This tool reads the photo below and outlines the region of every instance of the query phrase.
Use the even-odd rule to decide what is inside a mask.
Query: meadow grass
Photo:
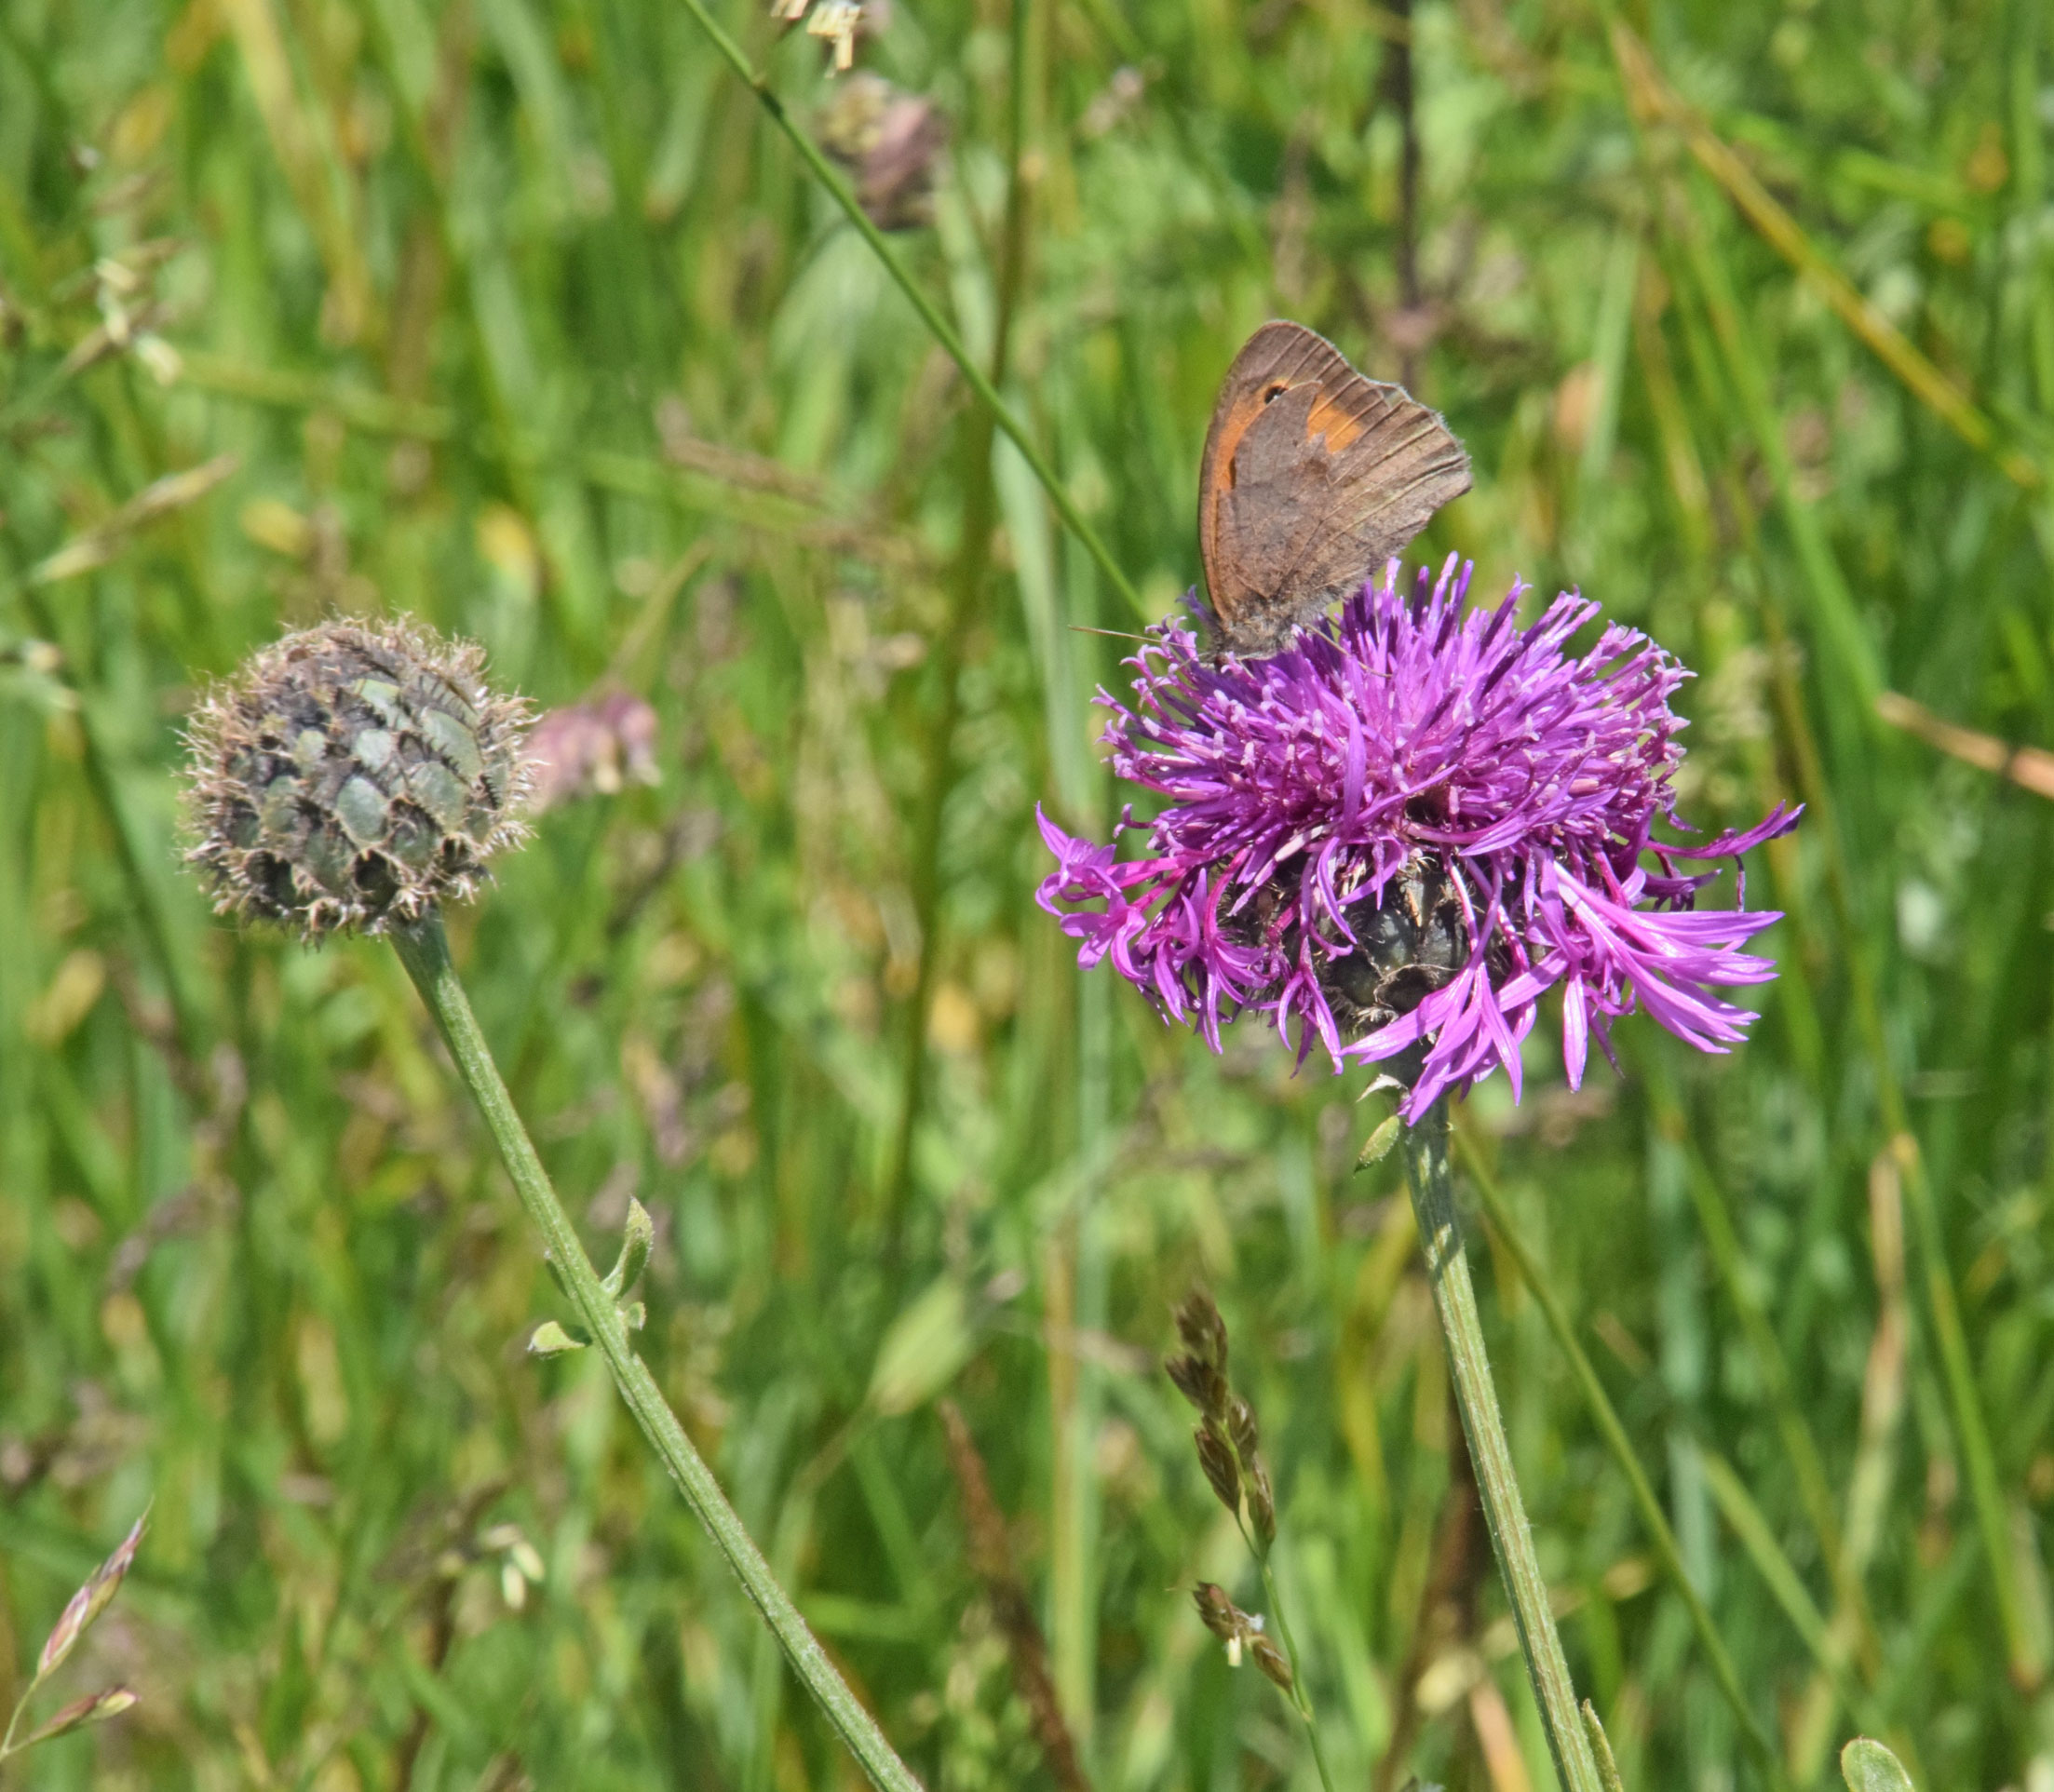
[[[1756,857],[1748,900],[1788,911],[1750,1044],[1708,1060],[1638,1022],[1576,1096],[1539,1052],[1520,1107],[1491,1084],[1456,1113],[1457,1187],[1508,1430],[1570,1658],[1633,1787],[1827,1785],[1857,1728],[1885,1734],[1924,1787],[2054,1785],[2054,1627],[2041,1542],[2054,1487],[2048,804],[1880,721],[1885,691],[2012,743],[2054,736],[2054,30],[2038,5],[1130,0],[894,0],[856,56],[948,115],[932,223],[892,241],[1132,590],[1109,579],[902,292],[688,7],[614,0],[14,0],[0,8],[0,1704],[9,1707],[63,1601],[155,1500],[137,1568],[66,1671],[135,1687],[141,1704],[14,1770],[38,1787],[846,1786],[856,1772],[632,1428],[592,1352],[530,1359],[534,1326],[569,1315],[398,960],[375,940],[305,950],[217,924],[178,864],[180,727],[199,689],[279,629],[333,613],[403,612],[486,643],[497,679],[548,707],[618,685],[661,718],[660,782],[561,806],[450,933],[482,1026],[557,1185],[604,1261],[635,1196],[656,1219],[642,1354],[788,1588],[898,1749],[937,1788],[1065,1784],[1011,1666],[1006,1583],[979,1568],[938,1398],[953,1398],[982,1459],[1082,1775],[1103,1791],[1314,1785],[1293,1712],[1199,1625],[1196,1581],[1261,1608],[1256,1570],[1200,1474],[1161,1356],[1194,1281],[1218,1296],[1277,1490],[1277,1580],[1336,1785],[1546,1786],[1548,1759],[1483,1536],[1397,1157],[1354,1171],[1383,1107],[1249,1027],[1216,1058],[1073,954],[1031,895],[1047,868],[1034,806],[1101,837],[1120,801],[1093,751],[1092,692],[1196,577],[1196,465],[1219,375],[1255,323],[1291,315],[1447,412],[1478,473],[1418,548],[1475,558],[1480,592],[1577,586],[1695,666],[1686,813],[1709,830],[1802,800],[1805,825]],[[711,10],[804,132],[831,98],[819,41],[728,4]]]

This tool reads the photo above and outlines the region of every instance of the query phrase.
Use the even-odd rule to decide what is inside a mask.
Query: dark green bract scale
[[[218,911],[291,924],[311,938],[343,927],[374,933],[476,889],[491,855],[518,840],[523,831],[514,811],[526,785],[520,749],[527,711],[519,700],[495,696],[481,681],[482,652],[471,644],[442,642],[399,623],[372,627],[332,622],[286,637],[251,657],[237,679],[210,696],[196,719],[191,736],[198,842],[188,856],[213,884]]]

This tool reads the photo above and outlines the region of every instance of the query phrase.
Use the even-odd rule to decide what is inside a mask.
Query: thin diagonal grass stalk
[[[158,847],[142,834],[129,802],[125,800],[115,757],[106,741],[100,692],[67,675],[66,683],[77,701],[76,716],[86,778],[107,823],[125,879],[130,890],[140,928],[164,977],[179,1044],[193,1064],[205,1064],[215,1036],[214,1021],[168,908],[169,895],[155,873]],[[48,640],[61,646],[64,639],[47,590],[22,581],[19,596],[37,629]]]
[[[741,47],[713,16],[702,0],[683,0],[683,5],[736,74],[746,82],[818,181],[822,184],[910,302],[937,342],[952,358],[995,424],[1017,446],[1065,524],[1085,547],[1106,580],[1137,614],[1144,612],[1141,598],[1095,530],[1084,517],[1034,438],[928,294],[920,286],[887,238],[867,214],[822,151],[800,127]]]
[[[1903,1088],[1885,1034],[1883,1005],[1854,890],[1854,872],[1836,820],[1833,796],[1801,703],[1784,703],[1805,801],[1814,813],[1813,835],[1825,842],[1829,890],[1840,919],[1856,1016],[1875,1082],[1879,1117],[1887,1139],[1901,1142],[1902,1185],[1924,1260],[1927,1303],[1953,1427],[1959,1442],[2014,1681],[2027,1689],[2040,1684],[2047,1665],[2025,1619],[2012,1560],[2009,1522],[1938,1211],[1912,1127]],[[1761,356],[1723,263],[1709,244],[1701,222],[1687,200],[1671,211],[1681,219],[1682,249],[1720,345],[1739,410],[1771,474],[1813,600],[1818,632],[1836,649],[1835,670],[1852,694],[1854,714],[1835,712],[1845,730],[1872,719],[1881,692],[1879,658],[1868,631],[1856,615],[1845,579],[1816,514],[1796,495],[1793,472]],[[1763,623],[1774,638],[1781,624],[1772,605],[1763,604]]]
[[[1243,1538],[1257,1557],[1269,1614],[1276,1619],[1278,1641],[1291,1666],[1292,1685],[1286,1695],[1304,1730],[1319,1782],[1325,1792],[1333,1792],[1333,1783],[1321,1745],[1318,1724],[1304,1681],[1304,1661],[1299,1651],[1286,1614],[1267,1550],[1257,1549],[1245,1526],[1241,1526]]]
[[[1719,1183],[1688,1132],[1674,1092],[1652,1056],[1647,1084],[1658,1125],[1682,1146],[1687,1184],[1722,1286],[1737,1317],[1774,1411],[1783,1445],[1836,1594],[1854,1624],[1864,1677],[1872,1682],[1880,1667],[1881,1651],[1860,1582],[1846,1562],[1843,1536],[1819,1448],[1796,1398],[1790,1368],[1775,1332],[1744,1275],[1742,1247]]]
[[[999,515],[993,464],[995,410],[988,407],[964,418],[962,526],[953,571],[951,600],[936,652],[937,707],[924,744],[926,764],[914,833],[911,881],[920,936],[914,987],[909,999],[901,1070],[900,1108],[886,1185],[885,1234],[887,1258],[897,1260],[913,1181],[915,1147],[926,1090],[928,1017],[940,955],[941,838],[944,811],[954,782],[963,666],[968,635],[990,573],[991,541]],[[1030,0],[1012,0],[1007,195],[998,265],[990,374],[993,391],[1007,377],[1013,329],[1024,274],[1029,195],[1024,162],[1027,136],[1026,47],[1032,14]]]
[[[1844,1650],[1835,1645],[1825,1618],[1775,1534],[1775,1530],[1737,1473],[1718,1451],[1701,1444],[1698,1451],[1715,1503],[1820,1670],[1827,1674],[1838,1698],[1857,1722],[1869,1731],[1883,1729],[1882,1716],[1873,1701],[1849,1672]]]
[[[2044,470],[2020,451],[2000,445],[1993,421],[1900,332],[1883,312],[1839,270],[1740,158],[1665,80],[1646,47],[1622,21],[1611,24],[1611,44],[1632,105],[1642,115],[1679,129],[1690,153],[1759,233],[1821,295],[1836,315],[1922,402],[1974,448],[1989,455],[2009,479],[2030,492],[2045,484]]]

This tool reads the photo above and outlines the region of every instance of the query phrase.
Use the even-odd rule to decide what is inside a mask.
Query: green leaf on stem
[[[617,1300],[636,1284],[647,1264],[654,1239],[654,1225],[648,1211],[637,1199],[630,1197],[620,1253],[614,1269],[603,1278],[602,1287]]]
[[[1858,1737],[1847,1743],[1841,1755],[1842,1772],[1849,1792],[1913,1792],[1912,1784],[1904,1767],[1885,1745],[1868,1737]]]
[[[538,1357],[548,1358],[587,1348],[590,1341],[572,1334],[564,1326],[554,1320],[547,1320],[537,1326],[530,1338],[527,1348],[529,1354]]]
[[[1399,1137],[1402,1123],[1399,1115],[1394,1112],[1372,1131],[1359,1152],[1356,1165],[1358,1171],[1372,1166],[1382,1161],[1389,1152]]]
[[[1588,1697],[1581,1705],[1585,1725],[1598,1766],[1601,1781],[1605,1792],[1624,1792],[1623,1782],[1607,1736],[1593,1703]]]

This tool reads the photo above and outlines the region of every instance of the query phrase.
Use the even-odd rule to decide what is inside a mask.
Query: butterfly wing
[[[1468,458],[1439,416],[1394,385],[1369,381],[1318,334],[1291,322],[1272,322],[1253,334],[1230,370],[1212,420],[1201,469],[1200,537],[1208,586],[1229,647],[1249,654],[1274,652],[1295,625],[1314,620],[1337,594],[1358,583],[1413,538],[1438,508],[1470,488]]]
[[[1336,386],[1352,370],[1339,352],[1310,330],[1283,320],[1263,325],[1244,344],[1224,378],[1209,429],[1200,471],[1199,532],[1208,588],[1223,621],[1253,596],[1263,570],[1245,552],[1229,555],[1229,544],[1223,542],[1219,499],[1233,488],[1235,456],[1249,429],[1277,397],[1294,385]]]

